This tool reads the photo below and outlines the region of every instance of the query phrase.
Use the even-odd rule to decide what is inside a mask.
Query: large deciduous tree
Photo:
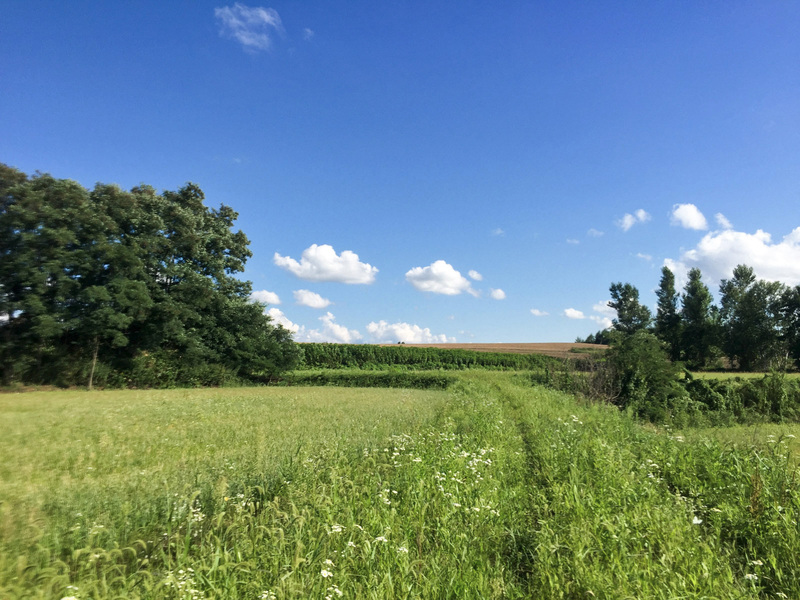
[[[745,265],[739,265],[734,269],[732,278],[723,280],[720,285],[721,303],[720,313],[723,333],[723,348],[727,356],[742,370],[764,369],[773,366],[785,354],[780,338],[780,309],[784,286],[778,282],[769,282],[757,280],[753,269]]]
[[[116,186],[99,184],[90,192],[74,181],[54,179],[48,175],[30,176],[0,164],[0,350],[4,380],[25,379],[59,382],[85,376],[91,387],[98,358],[107,366],[125,370],[138,355],[157,354],[170,360],[176,370],[219,364],[232,374],[272,376],[296,363],[300,354],[287,331],[272,324],[260,305],[249,303],[250,283],[237,278],[251,254],[245,234],[232,228],[237,215],[230,207],[206,208],[202,190],[191,182],[176,192],[159,193],[145,185],[126,192]]]

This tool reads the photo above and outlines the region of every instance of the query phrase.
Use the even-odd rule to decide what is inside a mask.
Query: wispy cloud
[[[236,3],[232,6],[227,6],[219,8],[215,8],[214,13],[220,28],[220,35],[234,39],[240,43],[247,50],[252,52],[269,49],[272,42],[272,33],[283,33],[283,26],[279,14],[273,8],[257,7],[250,7],[240,3]]]
[[[530,309],[531,314],[537,317],[548,316],[549,314],[548,312],[544,311],[535,308],[531,308],[533,309]]]
[[[493,229],[491,233],[492,233],[493,236],[503,236],[505,235],[505,231],[501,228],[497,228]]]
[[[303,39],[307,41],[311,40],[314,37],[315,33],[312,29],[308,28],[304,28],[303,31]]]
[[[716,213],[715,218],[719,226],[723,229],[733,229],[732,223],[726,218],[724,214],[720,213]]]
[[[595,228],[591,228],[587,231],[587,235],[590,237],[600,237],[604,235],[604,232],[596,229]]]
[[[632,227],[638,223],[643,223],[651,220],[651,215],[641,208],[632,213],[627,213],[615,223],[624,231],[628,231]]]

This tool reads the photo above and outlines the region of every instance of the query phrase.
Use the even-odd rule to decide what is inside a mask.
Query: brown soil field
[[[409,347],[427,347],[449,349],[459,349],[486,352],[532,354],[542,354],[559,358],[574,358],[581,354],[605,350],[608,346],[596,344],[574,343],[445,343],[441,344],[403,344]],[[391,346],[395,344],[381,344],[385,346]]]

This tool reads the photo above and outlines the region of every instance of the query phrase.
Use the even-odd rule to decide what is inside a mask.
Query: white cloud
[[[566,243],[574,245],[576,245],[580,244],[580,241],[576,239],[572,238],[568,238],[566,241]]]
[[[426,292],[449,295],[456,295],[466,292],[477,296],[477,291],[472,289],[468,280],[449,264],[443,260],[437,260],[428,267],[414,267],[406,273],[406,280],[418,290]]]
[[[652,255],[642,253],[638,253],[637,252],[636,257],[646,261],[651,261],[652,259]]]
[[[490,297],[496,300],[502,300],[506,298],[506,293],[501,289],[490,289]]]
[[[549,314],[550,313],[535,308],[531,308],[533,309],[530,309],[531,314],[538,317],[544,316],[548,316]]]
[[[290,321],[280,309],[276,308],[270,308],[265,311],[275,324],[280,324],[286,329],[296,334],[302,330],[302,327]]]
[[[277,293],[272,292],[265,290],[258,290],[250,293],[250,300],[264,303],[272,305],[278,305],[282,303]]]
[[[214,13],[219,25],[221,35],[235,39],[248,51],[267,50],[271,44],[271,33],[281,33],[283,29],[280,17],[275,9],[260,7],[250,7],[236,2],[233,6],[227,6],[220,8],[215,8]]]
[[[304,28],[303,31],[303,39],[307,41],[311,40],[314,37],[315,33],[312,29],[308,28]]]
[[[374,340],[379,342],[384,341],[411,343],[452,343],[456,341],[455,338],[449,338],[443,334],[436,335],[431,333],[430,328],[422,328],[415,324],[411,324],[403,322],[390,324],[383,320],[376,322],[371,322],[365,327]]]
[[[651,216],[644,209],[638,209],[633,214],[627,213],[615,223],[626,232],[637,223],[643,223],[651,220]]]
[[[301,289],[293,292],[296,303],[300,305],[318,309],[325,308],[331,304],[331,300],[324,298],[318,294],[305,289]]]
[[[604,235],[604,232],[598,230],[594,228],[590,228],[587,232],[588,237],[600,237]]]
[[[568,308],[564,310],[563,315],[570,319],[584,319],[586,318],[583,312],[579,310],[572,308]]]
[[[615,318],[617,315],[616,310],[609,305],[610,300],[605,300],[597,303],[592,306],[593,311],[602,315],[610,319]]]
[[[700,230],[705,230],[709,228],[705,217],[694,204],[686,203],[688,204],[674,204],[671,216],[671,224],[680,226],[687,229]]]
[[[505,235],[505,231],[501,228],[498,227],[491,231],[492,235],[497,236],[503,236]]]
[[[712,232],[705,235],[696,248],[683,253],[678,261],[667,259],[664,264],[671,268],[678,279],[678,275],[686,272],[689,268],[698,267],[702,271],[704,280],[709,287],[716,285],[722,278],[730,278],[733,270],[737,264],[745,264],[753,268],[758,277],[770,281],[779,281],[792,286],[800,284],[800,227],[797,227],[777,243],[773,243],[770,234],[760,230],[752,234],[731,230]]]
[[[716,213],[715,218],[719,226],[723,229],[733,229],[732,223],[721,213]]]
[[[285,257],[276,252],[274,256],[274,263],[278,266],[289,271],[299,278],[310,281],[330,281],[351,284],[369,284],[373,282],[378,269],[366,263],[359,262],[359,256],[351,251],[343,251],[339,256],[330,245],[321,245],[313,244],[303,251],[300,262],[290,257]]]
[[[346,327],[335,322],[335,318],[332,313],[328,312],[318,319],[323,323],[322,329],[315,329],[305,332],[301,341],[318,342],[349,343],[354,343],[362,338],[361,334],[356,330],[350,330]]]
[[[470,278],[476,281],[481,281],[483,280],[483,276],[478,272],[474,270],[469,270],[468,274]]]

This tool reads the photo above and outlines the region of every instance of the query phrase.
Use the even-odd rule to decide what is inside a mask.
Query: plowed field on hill
[[[460,349],[486,352],[532,354],[541,354],[561,358],[575,357],[580,354],[603,350],[608,347],[604,345],[579,343],[445,343],[441,344],[403,344],[410,347],[427,347],[449,349]],[[384,344],[388,347],[392,344]]]

